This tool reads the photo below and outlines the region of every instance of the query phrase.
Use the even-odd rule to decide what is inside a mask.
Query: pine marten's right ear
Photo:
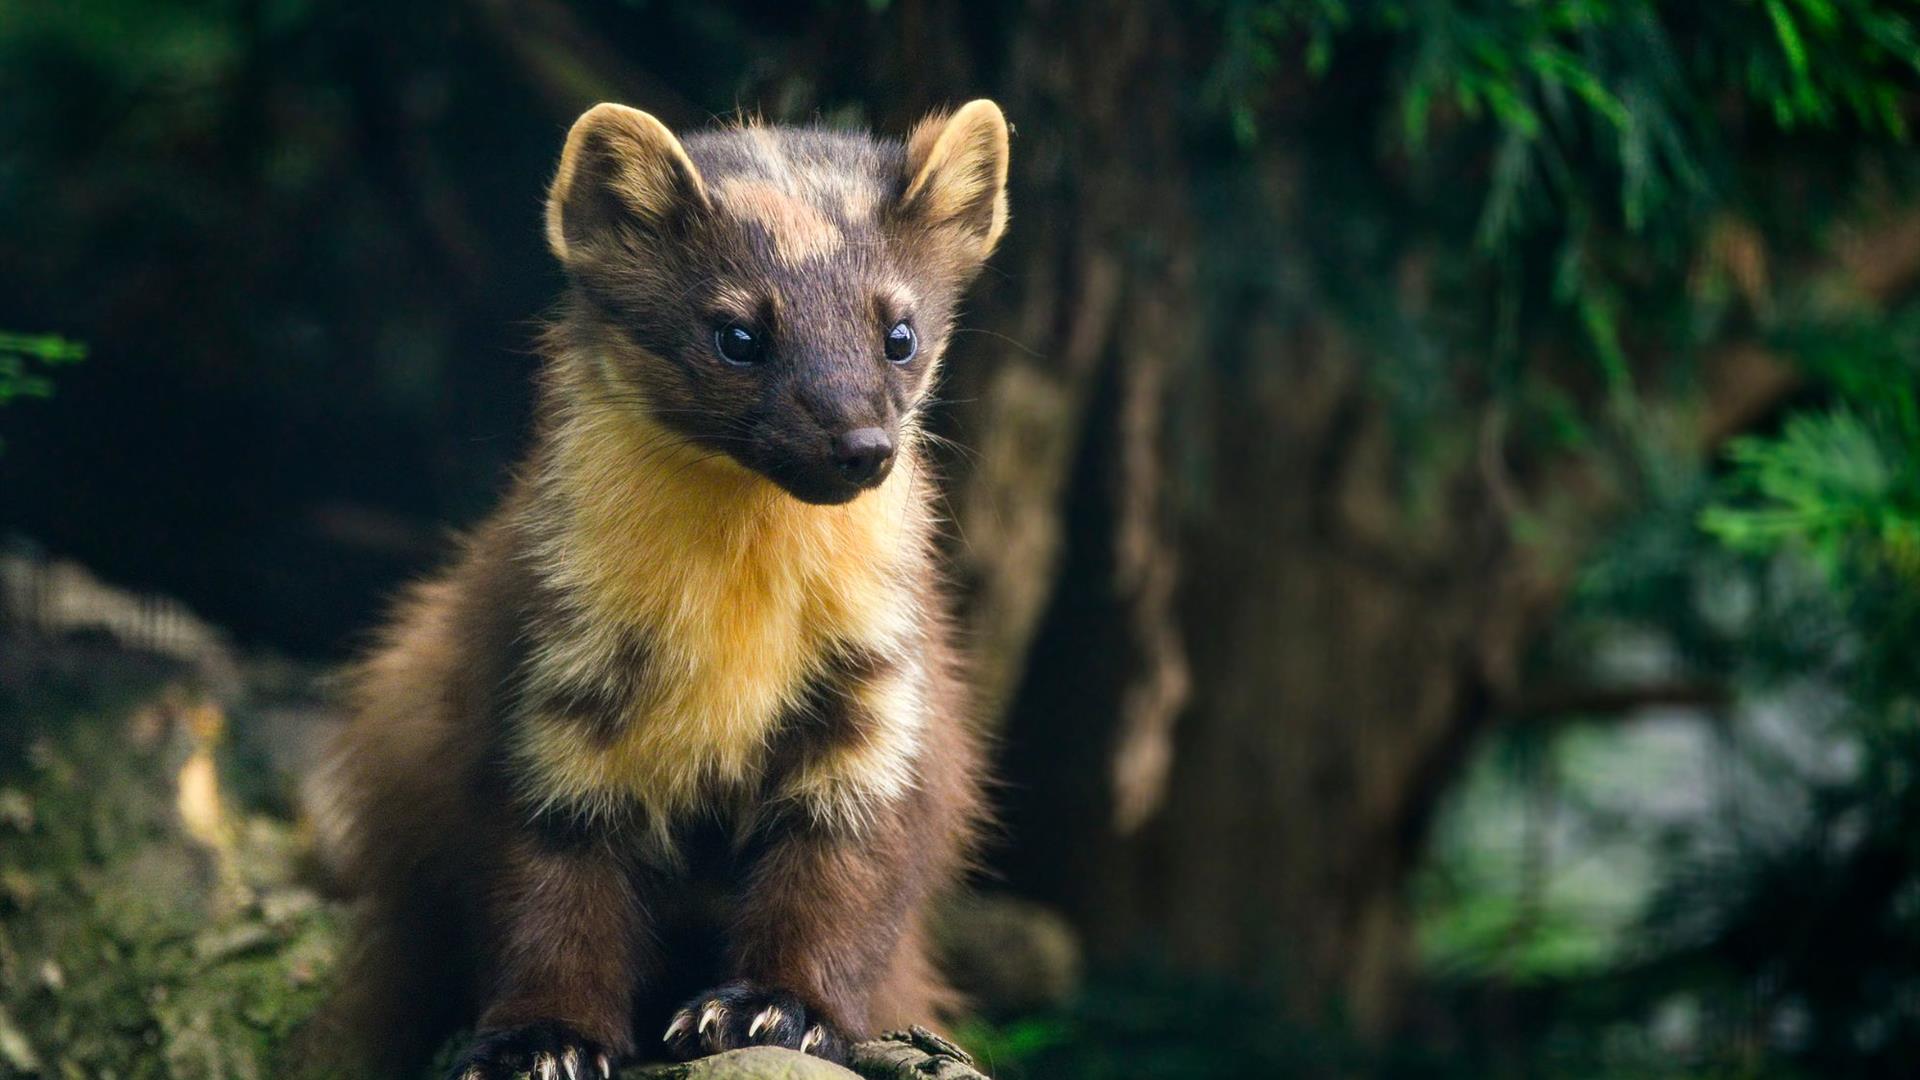
[[[697,207],[706,206],[707,198],[700,174],[678,139],[657,119],[645,112],[611,102],[589,108],[571,127],[549,195],[546,223],[549,247],[563,264],[598,239],[613,238],[621,228],[658,228]]]
[[[1008,215],[1006,189],[1008,177],[1009,129],[1003,113],[993,101],[980,99],[968,102],[950,115],[936,114],[919,123],[907,141],[906,184],[898,204],[902,213],[934,227],[953,230],[977,258],[986,258],[1005,230]]]

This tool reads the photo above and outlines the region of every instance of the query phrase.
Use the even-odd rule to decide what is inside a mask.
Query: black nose
[[[866,427],[845,432],[834,438],[832,448],[835,465],[846,480],[865,486],[885,474],[893,453],[893,439],[887,431],[876,427]]]

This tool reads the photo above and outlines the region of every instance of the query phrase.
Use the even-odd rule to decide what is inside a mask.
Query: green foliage
[[[1912,310],[1888,321],[1886,345],[1876,351],[1856,335],[1848,343],[1863,349],[1852,362],[1816,352],[1816,368],[1836,389],[1840,400],[1827,407],[1790,416],[1779,434],[1736,439],[1728,454],[1735,469],[1726,500],[1702,513],[1702,526],[1736,549],[1765,554],[1789,550],[1812,558],[1838,587],[1850,588],[1862,583],[1920,590],[1920,359],[1911,330],[1920,324],[1920,314]],[[1889,574],[1902,581],[1881,582]]]
[[[1058,1015],[1021,1016],[998,1024],[978,1017],[964,1022],[955,1033],[957,1038],[980,1061],[1014,1063],[1026,1062],[1070,1044],[1074,1037],[1073,1023]]]
[[[1475,763],[1449,801],[1446,817],[1437,828],[1425,873],[1416,883],[1420,953],[1430,974],[1450,979],[1492,979],[1518,984],[1562,982],[1605,972],[1627,948],[1658,869],[1642,841],[1594,827],[1594,808],[1652,795],[1688,780],[1685,763],[1656,737],[1613,739],[1577,729],[1567,733],[1516,732]]]
[[[19,398],[48,398],[54,394],[54,381],[47,372],[51,369],[81,362],[87,355],[86,346],[55,335],[27,335],[0,331],[0,406]],[[0,438],[0,452],[5,450],[5,440]]]
[[[1356,1045],[1330,1033],[1281,1023],[1269,992],[1137,966],[1094,982],[1066,1006],[1041,1014],[999,1022],[975,1020],[956,1033],[986,1073],[1001,1080],[1117,1080],[1140,1077],[1186,1080],[1214,1077],[1319,1075],[1341,1064],[1353,1075],[1371,1058]],[[1394,1068],[1380,1075],[1410,1076],[1422,1074]]]
[[[77,363],[86,358],[87,351],[84,345],[53,335],[28,335],[0,331],[0,406],[18,397],[46,398],[52,396],[55,384],[45,370]]]
[[[1779,437],[1738,439],[1729,452],[1743,490],[1755,504],[1711,507],[1702,517],[1703,526],[1736,548],[1765,552],[1791,545],[1813,556],[1831,576],[1842,577],[1852,563],[1882,561],[1920,581],[1920,456],[1844,404],[1822,413],[1792,417]]]
[[[1365,306],[1355,321],[1382,343],[1414,335],[1445,357],[1460,383],[1489,382],[1519,410],[1522,429],[1564,428],[1565,419],[1530,415],[1536,402],[1568,398],[1542,389],[1543,380],[1577,388],[1584,375],[1554,370],[1549,357],[1577,350],[1595,366],[1603,392],[1581,394],[1588,414],[1632,421],[1640,372],[1630,357],[1656,350],[1683,359],[1742,314],[1703,292],[1701,270],[1716,258],[1711,242],[1728,220],[1754,224],[1771,249],[1810,246],[1867,174],[1906,175],[1915,167],[1907,114],[1920,90],[1920,10],[1904,0],[1741,0],[1704,4],[1651,0],[1379,0],[1219,0],[1224,45],[1209,92],[1244,145],[1299,142],[1299,133],[1274,130],[1302,92],[1320,95],[1315,107],[1362,107],[1375,126],[1367,180],[1343,172],[1307,194],[1330,218],[1364,220],[1388,207],[1395,215],[1385,250],[1340,250],[1328,260],[1363,269],[1338,279],[1343,293],[1396,281],[1392,253],[1425,246],[1435,252],[1440,316],[1412,321],[1390,301]],[[1448,402],[1424,378],[1389,367],[1380,376],[1436,416]],[[1301,152],[1331,162],[1355,150],[1352,128],[1341,126]],[[1420,353],[1398,346],[1382,353],[1402,358]]]
[[[1766,0],[1700,5],[1638,0],[1550,0],[1520,4],[1483,0],[1391,0],[1351,8],[1340,0],[1254,0],[1228,4],[1229,59],[1244,106],[1257,92],[1251,79],[1270,77],[1287,59],[1280,42],[1300,33],[1305,67],[1318,75],[1331,69],[1337,36],[1358,31],[1388,36],[1397,79],[1391,107],[1400,148],[1414,155],[1435,151],[1434,140],[1478,134],[1496,148],[1480,216],[1482,243],[1492,249],[1517,239],[1531,201],[1541,218],[1612,202],[1627,227],[1641,232],[1666,210],[1690,211],[1689,199],[1705,194],[1728,157],[1729,137],[1739,133],[1711,116],[1729,90],[1784,129],[1856,127],[1862,134],[1904,141],[1908,133],[1901,106],[1920,75],[1920,24],[1911,5],[1897,0]],[[1608,169],[1579,168],[1595,157]]]
[[[1734,441],[1722,476],[1677,468],[1583,571],[1575,607],[1554,635],[1553,663],[1604,683],[1623,667],[1663,682],[1725,687],[1727,705],[1618,717],[1604,726],[1565,716],[1549,731],[1502,735],[1451,802],[1423,894],[1423,942],[1437,973],[1469,983],[1549,988],[1564,1037],[1588,1046],[1597,1060],[1621,1060],[1606,1030],[1662,1031],[1668,1058],[1718,1069],[1791,1069],[1814,1076],[1896,1074],[1920,1049],[1920,1016],[1905,1004],[1920,987],[1920,675],[1920,380],[1916,310],[1782,326],[1771,344],[1799,358],[1813,380],[1805,399],[1770,432]],[[1612,932],[1609,947],[1555,967],[1556,948]],[[1525,821],[1540,829],[1541,806],[1553,824],[1545,840],[1506,836]],[[1609,885],[1565,890],[1564,882],[1598,874]],[[1532,786],[1544,763],[1552,784],[1544,797]],[[1625,885],[1624,905],[1592,906]],[[1666,737],[1664,753],[1634,743]]]

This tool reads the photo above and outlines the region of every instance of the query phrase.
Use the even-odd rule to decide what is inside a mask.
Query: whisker
[[[1017,349],[1029,357],[1038,359],[1042,356],[1040,352],[1008,335],[988,329],[976,327],[957,327],[951,331],[954,335],[967,334],[977,334],[991,337]]]

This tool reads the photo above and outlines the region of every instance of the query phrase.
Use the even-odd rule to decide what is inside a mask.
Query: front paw
[[[747,1046],[766,1045],[798,1050],[842,1065],[847,1062],[848,1041],[843,1034],[806,1006],[792,993],[740,980],[722,985],[694,998],[676,1014],[662,1038],[669,1052],[680,1061]]]
[[[480,1034],[448,1075],[448,1080],[507,1080],[527,1075],[536,1080],[609,1080],[613,1072],[609,1055],[598,1045],[559,1022],[545,1021]]]

